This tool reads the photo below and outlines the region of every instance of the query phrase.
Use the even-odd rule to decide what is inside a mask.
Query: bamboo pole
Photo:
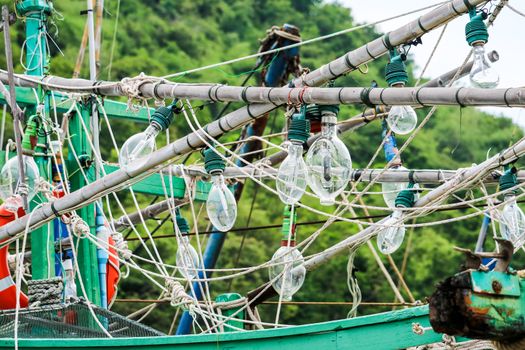
[[[0,239],[19,234],[28,225],[32,228],[37,227],[54,218],[56,213],[65,213],[88,204],[92,202],[109,192],[121,188],[123,183],[137,181],[138,179],[131,180],[135,177],[158,167],[164,162],[179,155],[185,154],[202,146],[206,136],[202,131],[198,130],[154,152],[145,164],[133,170],[120,169],[99,179],[95,182],[57,200],[53,204],[54,208],[47,204],[32,212],[31,221],[28,215],[0,228]],[[363,64],[388,52],[389,48],[408,42],[468,11],[468,5],[475,6],[488,2],[486,0],[452,0],[405,25],[355,50],[351,51],[339,58],[299,79],[294,80],[295,87],[306,85],[313,86],[321,84],[337,76],[351,71]],[[272,104],[252,104],[232,112],[217,120],[205,126],[205,130],[212,136],[217,137],[226,132],[237,129],[276,107]],[[121,85],[114,85],[107,87],[95,87],[100,93],[104,93],[101,89],[112,89],[122,94]],[[139,90],[147,97],[144,87],[152,84],[144,83]],[[85,81],[84,87],[89,87],[93,88],[93,82]],[[37,83],[25,80],[26,84],[37,86]],[[14,80],[20,85],[23,79],[19,78]],[[150,85],[149,93],[153,93],[154,87]],[[48,78],[42,78],[43,83],[49,82]],[[6,76],[2,73],[0,76],[3,80]],[[69,80],[60,78],[63,82]]]
[[[409,105],[416,106],[424,106],[447,105],[521,107],[525,106],[525,88],[481,89],[477,88],[427,87],[411,87],[371,88],[351,87],[329,88],[317,88],[313,87],[295,88],[283,87],[279,88],[228,86],[213,84],[207,85],[203,84],[149,83],[143,83],[140,90],[143,97],[148,98],[156,97],[196,100],[209,100],[219,102],[231,101],[236,102],[251,102],[248,106],[249,116],[241,116],[233,112],[216,121],[219,123],[234,119],[245,124],[259,117],[258,108],[267,102],[273,103],[274,108],[288,103],[297,104],[361,104],[365,103],[377,106]],[[95,81],[80,79],[70,79],[51,76],[47,76],[41,80],[43,88],[67,92],[80,92],[84,93],[95,92],[105,96],[124,96],[121,83],[101,82],[99,86]],[[18,74],[14,83],[19,86],[33,88],[39,85],[34,78]],[[224,133],[239,126],[223,125]],[[7,82],[7,74],[1,71],[0,78],[3,82]]]
[[[350,181],[356,181],[367,182],[388,183],[411,182],[422,184],[442,184],[456,176],[457,170],[421,169],[393,170],[373,169],[361,170],[363,169],[353,169],[350,175]],[[269,167],[258,167],[254,165],[250,165],[240,169],[236,167],[226,167],[223,174],[224,178],[246,178],[250,177],[261,178],[266,178],[277,175],[277,169]],[[179,166],[172,166],[172,175],[179,176],[188,176],[199,177],[207,179],[209,176],[202,166],[191,166],[184,168],[184,175]],[[494,171],[487,175],[482,181],[486,184],[498,184],[499,172]],[[520,183],[525,181],[525,170],[517,172],[517,178]]]

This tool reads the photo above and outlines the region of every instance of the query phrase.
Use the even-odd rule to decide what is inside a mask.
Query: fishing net
[[[107,335],[99,327],[88,307],[84,302],[80,301],[74,303],[39,307],[19,310],[18,338],[107,338]],[[163,336],[163,333],[126,318],[108,310],[92,306],[94,313],[100,322],[112,337],[142,337]],[[13,338],[15,325],[15,310],[0,311],[0,338]]]

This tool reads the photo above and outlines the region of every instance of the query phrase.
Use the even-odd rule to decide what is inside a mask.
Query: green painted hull
[[[189,349],[193,350],[204,349],[246,350],[251,349],[313,349],[317,350],[328,349],[348,350],[361,349],[372,349],[376,350],[399,349],[442,341],[442,336],[430,330],[426,331],[423,335],[417,335],[412,330],[412,323],[418,323],[425,327],[429,327],[428,306],[420,307],[336,321],[277,329],[204,335],[172,336],[164,336],[144,338],[82,339],[22,339],[18,341],[19,349],[49,349],[72,350],[81,348],[96,349]],[[0,339],[0,348],[14,348],[14,339]]]

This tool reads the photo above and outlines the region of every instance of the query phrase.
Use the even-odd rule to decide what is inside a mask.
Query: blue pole
[[[291,59],[299,54],[299,48],[294,48],[277,53],[279,54],[273,59],[264,78],[265,85],[270,87],[277,86],[286,72],[287,66]],[[218,231],[214,228],[212,228],[213,233],[209,237],[205,251],[203,255],[203,263],[204,269],[210,269],[215,267],[218,258],[226,237],[225,233]],[[184,312],[182,316],[175,335],[184,335],[190,333],[193,320],[188,312]],[[198,281],[193,284],[193,296],[199,301],[202,297],[202,293],[201,288],[204,288]],[[241,149],[240,155],[251,152],[252,143],[247,142]],[[246,130],[246,137],[253,136],[255,132],[253,127],[250,123]],[[198,275],[200,280],[205,277],[205,271],[200,271]],[[284,39],[282,46],[287,46],[293,42]],[[236,164],[239,168],[245,165],[239,159]],[[285,28],[290,25],[285,24]],[[207,277],[211,276],[210,272]]]

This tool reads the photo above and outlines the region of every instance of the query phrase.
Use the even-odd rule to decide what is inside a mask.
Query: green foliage
[[[118,79],[143,73],[160,76],[254,53],[258,48],[258,41],[272,25],[291,23],[299,27],[303,38],[307,39],[356,26],[347,9],[336,3],[324,3],[319,0],[178,0],[122,0],[113,62],[110,61],[117,0],[106,1],[103,32],[100,79]],[[440,107],[403,154],[405,167],[455,169],[483,161],[488,153],[496,153],[523,135],[508,119],[492,117],[470,108]],[[409,230],[403,247],[392,256],[400,269],[405,251],[409,250],[405,272],[406,281],[417,299],[422,300],[432,292],[435,282],[457,271],[461,258],[451,250],[456,245],[473,248],[481,222],[481,218]],[[229,233],[217,266],[221,268],[246,267],[266,262],[280,244],[280,227],[260,230],[246,230]],[[78,15],[86,1],[55,1],[56,9],[65,17],[53,16],[58,32],[51,28],[51,34],[65,56],[52,46],[53,57],[50,74],[72,76],[86,17]],[[351,301],[346,284],[346,257],[342,255],[307,275],[305,284],[294,298],[299,301]],[[241,202],[236,227],[281,224],[282,205],[277,197],[247,181]],[[374,28],[367,28],[301,48],[301,65],[313,69],[379,36]],[[355,263],[364,301],[394,301],[393,294],[367,246],[359,250]],[[375,122],[355,132],[345,134],[343,139],[351,152],[355,168],[366,166],[381,141],[381,126]],[[350,307],[332,306],[283,306],[280,320],[285,323],[310,323],[345,317]],[[218,69],[212,69],[176,78],[177,82],[211,82],[238,85],[245,77],[235,75],[251,70],[256,61],[248,60]],[[245,293],[268,280],[267,271],[263,270],[227,281],[214,282],[209,286],[212,297],[227,291]],[[336,86],[369,86],[373,79],[385,87],[383,74],[387,56],[368,64],[368,74],[354,72],[336,79]],[[137,272],[120,282],[119,297],[152,299],[158,296],[159,289]],[[319,236],[305,255],[314,254],[357,232],[358,226],[339,222],[332,225]],[[175,310],[167,304],[157,308],[143,321],[166,332],[170,328]],[[122,144],[129,136],[143,129],[145,125],[133,125],[129,122],[116,121],[111,124],[118,146]],[[16,70],[23,71],[18,61],[24,40],[23,22],[19,20],[12,29]],[[159,253],[167,264],[175,264],[176,240],[169,238],[158,240]],[[103,158],[113,161],[117,160],[108,132],[103,123],[101,141]],[[173,123],[170,131],[172,140],[192,131],[180,115]],[[202,124],[210,121],[223,105],[207,104],[197,113]],[[471,212],[471,210],[434,213],[417,222],[424,222],[451,218]],[[267,133],[279,132],[284,124],[282,109],[272,114]],[[299,242],[319,228],[320,224],[301,225],[297,234]],[[339,118],[346,119],[360,112],[364,106],[343,106]],[[203,233],[208,227],[207,219],[193,222],[189,209],[184,207],[184,216]],[[319,215],[301,209],[298,214],[300,222],[324,220]],[[124,314],[137,310],[141,305],[117,303],[113,309]],[[275,306],[261,304],[260,311],[264,319],[273,321]],[[131,198],[125,191],[119,194],[128,212],[136,211]],[[365,203],[372,205],[383,205],[381,195],[365,196]],[[334,208],[320,207],[316,198],[305,198],[304,203],[329,212]],[[389,310],[384,307],[361,307],[360,314]],[[169,220],[156,235],[174,233]],[[381,153],[372,167],[384,167],[384,158]],[[88,78],[87,57],[82,67],[81,77]],[[224,137],[223,141],[234,141],[240,133],[236,132]],[[385,257],[381,257],[390,273],[394,272]],[[257,72],[249,83],[255,85],[259,79]],[[138,253],[148,259],[150,255],[141,248]],[[429,109],[418,111],[420,121]],[[152,199],[139,197],[140,203],[146,204]],[[5,58],[0,54],[0,66],[5,67]],[[407,137],[398,137],[398,144],[403,144]],[[200,161],[199,155],[194,155],[189,161]],[[410,64],[409,77],[414,81]],[[149,222],[150,231],[157,225]],[[375,186],[372,191],[380,191],[380,186]],[[2,0],[1,5],[13,2]],[[149,269],[158,272],[152,264]],[[357,210],[358,217],[365,214]],[[163,135],[159,144],[166,141]]]

